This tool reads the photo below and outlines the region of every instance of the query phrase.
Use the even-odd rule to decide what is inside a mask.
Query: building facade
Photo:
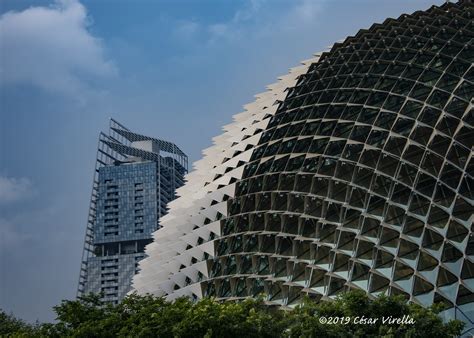
[[[187,171],[187,156],[174,144],[132,132],[115,121],[111,119],[109,135],[100,134],[99,145],[93,189],[78,291],[78,295],[89,293],[102,293],[105,301],[115,303],[121,300],[130,289],[131,279],[137,271],[138,262],[144,257],[144,247],[152,241],[151,235],[159,226],[159,220],[167,211],[167,204],[175,198],[175,190],[184,184],[184,176]]]
[[[182,296],[197,298],[209,296],[224,300],[242,299],[264,293],[269,304],[293,307],[305,296],[326,300],[350,289],[362,289],[374,297],[382,293],[403,295],[411,301],[426,306],[439,301],[447,306],[442,316],[464,320],[468,331],[474,324],[474,163],[473,156],[474,134],[474,48],[474,5],[469,1],[460,1],[390,19],[359,32],[295,68],[245,108],[205,152],[179,193],[181,197],[170,204],[170,213],[161,220],[162,228],[153,234],[155,241],[147,247],[148,257],[140,262],[140,273],[134,277],[133,288],[140,293],[150,293],[172,299]]]

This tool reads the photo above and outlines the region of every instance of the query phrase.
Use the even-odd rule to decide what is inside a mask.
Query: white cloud
[[[1,51],[0,72],[0,81],[4,84],[26,84],[35,86],[48,91],[72,94],[90,88],[97,79],[109,78],[115,76],[117,72],[113,63],[105,58],[103,44],[99,39],[91,35],[88,29],[91,21],[87,14],[85,7],[76,0],[62,0],[49,7],[32,7],[20,12],[9,11],[0,17],[0,47]]]
[[[302,30],[305,26],[312,25],[315,23],[322,11],[323,6],[328,0],[299,0],[292,2],[292,6],[288,7],[285,12],[278,13],[276,16],[271,10],[273,4],[265,0],[248,0],[226,21],[220,21],[213,23],[201,23],[194,20],[188,21],[182,20],[176,23],[176,27],[174,31],[177,37],[186,38],[196,35],[197,32],[205,32],[207,44],[215,45],[220,42],[227,41],[232,42],[266,38],[274,36],[278,36],[284,33],[295,30]]]
[[[27,197],[33,195],[33,187],[30,180],[26,178],[20,178],[4,177],[0,176],[0,204],[5,203],[16,201]]]
[[[298,31],[302,32],[317,24],[317,22],[320,18],[319,16],[322,12],[323,7],[327,0],[300,0],[294,2],[294,6],[291,7],[276,20],[266,20],[265,22],[261,22],[255,34],[255,37],[262,38],[266,38],[274,36],[280,36],[288,33],[293,34]]]
[[[238,29],[235,27],[233,22],[231,23],[220,23],[209,25],[208,30],[210,34],[210,41],[213,42],[220,38],[231,38],[238,37],[240,33]]]
[[[227,22],[222,22],[214,24],[209,25],[208,30],[210,37],[209,42],[213,43],[217,40],[222,38],[227,39],[237,39],[241,38],[246,23],[250,21],[255,19],[264,1],[262,0],[250,0],[240,9],[236,11],[232,18]]]
[[[200,28],[200,24],[195,21],[183,21],[185,20],[178,22],[177,21],[176,26],[174,32],[177,36],[177,37],[186,39],[190,38],[198,32]]]
[[[0,250],[5,250],[5,251],[18,245],[24,241],[29,239],[32,237],[27,234],[20,231],[18,227],[10,221],[6,219],[0,218]]]
[[[254,18],[254,17],[258,12],[262,6],[264,2],[264,0],[250,0],[247,6],[244,7],[236,12],[232,20],[234,22],[243,22]]]
[[[317,15],[321,13],[322,9],[322,1],[304,0],[296,6],[291,13],[290,16],[293,20],[297,21],[301,20],[307,22],[315,19]]]

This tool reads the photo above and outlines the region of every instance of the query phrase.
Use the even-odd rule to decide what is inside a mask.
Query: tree
[[[0,337],[11,335],[15,334],[15,335],[19,336],[23,335],[26,336],[30,335],[34,335],[35,331],[35,326],[28,324],[23,321],[16,318],[12,315],[6,313],[0,309]]]
[[[280,336],[286,325],[286,321],[284,317],[284,312],[273,309],[265,305],[261,297],[255,300],[249,299],[239,302],[217,302],[215,299],[205,298],[187,309],[183,318],[173,329],[173,333],[175,337],[249,337],[276,337]]]
[[[351,291],[340,295],[333,301],[315,302],[308,298],[293,310],[266,305],[262,297],[236,302],[220,302],[212,298],[207,298],[194,302],[186,298],[180,298],[172,302],[152,296],[139,296],[135,294],[128,296],[118,306],[102,303],[99,295],[88,295],[75,300],[64,301],[54,308],[57,315],[57,322],[38,325],[29,325],[0,311],[0,336],[45,337],[193,337],[280,337],[285,338],[304,337],[446,337],[459,335],[464,325],[458,321],[443,322],[438,314],[442,307],[438,305],[427,308],[408,302],[401,296],[380,296],[372,300],[363,291]],[[403,316],[412,318],[413,323],[382,322],[382,318],[402,318]],[[378,319],[373,323],[357,323],[355,318]],[[323,322],[332,319],[333,323]]]
[[[288,330],[288,337],[447,337],[460,335],[464,324],[459,321],[455,320],[444,323],[438,314],[442,309],[442,305],[436,305],[426,308],[413,303],[409,303],[403,296],[390,296],[382,295],[374,299],[369,299],[366,293],[360,290],[356,290],[341,294],[332,302],[322,302],[316,303],[306,298],[302,305],[290,313],[291,323]],[[337,324],[321,323],[320,318],[339,318]],[[396,318],[405,319],[408,323],[397,323]],[[413,323],[409,320],[411,318]]]

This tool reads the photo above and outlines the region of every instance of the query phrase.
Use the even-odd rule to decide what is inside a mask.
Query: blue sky
[[[106,129],[109,117],[113,117],[133,130],[176,142],[194,162],[226,123],[270,83],[303,60],[341,39],[388,17],[395,17],[445,1],[405,0],[390,1],[370,0],[276,0],[258,1],[216,0],[184,1],[119,0],[55,1],[1,0],[0,9],[0,307],[28,321],[48,321],[54,319],[51,307],[75,296],[98,136],[99,131]]]

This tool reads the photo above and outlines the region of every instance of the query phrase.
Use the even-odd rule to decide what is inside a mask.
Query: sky
[[[75,297],[92,181],[98,134],[108,126],[108,119],[112,117],[134,131],[174,142],[187,153],[191,162],[199,160],[202,150],[212,145],[212,137],[220,135],[222,126],[231,122],[233,115],[243,111],[242,107],[287,71],[333,43],[385,19],[442,4],[443,0],[196,0],[82,0],[0,0],[0,308],[30,322],[54,320],[53,306]]]

